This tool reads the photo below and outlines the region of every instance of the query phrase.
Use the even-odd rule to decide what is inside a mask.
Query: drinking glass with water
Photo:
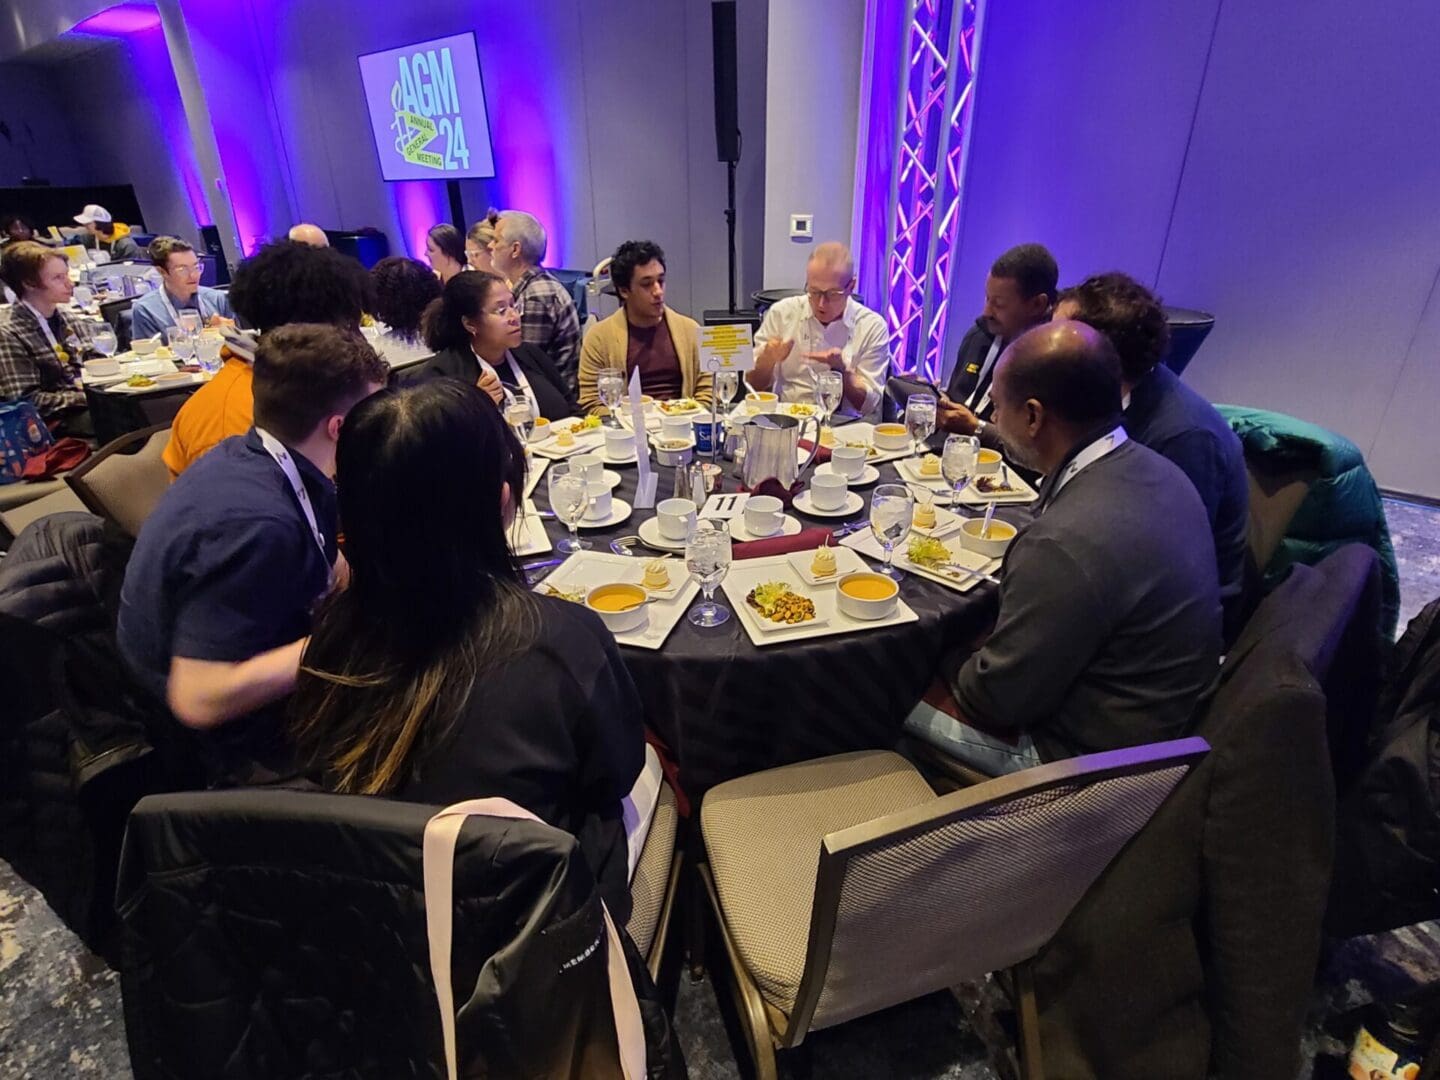
[[[557,517],[570,531],[569,538],[561,540],[556,546],[557,551],[567,554],[588,549],[592,546],[588,541],[581,540],[578,535],[578,524],[588,504],[584,474],[561,470],[558,465],[551,469],[548,478],[548,494],[551,509]]]
[[[621,426],[616,410],[623,398],[625,390],[624,372],[616,368],[608,368],[600,371],[597,378],[597,392],[602,404],[607,407],[612,421],[617,428]]]
[[[686,546],[685,556],[687,569],[692,578],[700,585],[703,593],[703,602],[689,613],[688,620],[697,627],[713,627],[725,623],[731,615],[728,608],[715,602],[713,598],[714,591],[726,575],[732,559],[731,537],[726,525],[703,520],[691,534]]]
[[[941,469],[943,477],[952,487],[951,507],[960,504],[961,495],[965,487],[973,477],[978,457],[979,443],[975,436],[952,434],[946,439],[942,453]]]
[[[936,429],[937,415],[937,400],[932,394],[913,394],[907,400],[905,414],[906,427],[913,444],[913,453],[920,454],[924,452],[926,441]]]
[[[844,373],[832,370],[827,370],[820,373],[816,380],[816,394],[817,402],[823,414],[822,428],[830,426],[831,419],[843,400],[844,388]]]
[[[911,530],[914,507],[914,498],[908,486],[897,484],[883,484],[876,487],[872,497],[869,521],[874,534],[884,549],[884,565],[880,572],[897,581],[904,575],[892,565],[894,546],[907,537]]]
[[[507,422],[512,428],[522,444],[527,443],[534,426],[535,417],[529,401],[523,398],[516,398],[505,409],[504,415]]]
[[[101,322],[92,326],[90,336],[90,345],[99,353],[106,358],[113,357],[118,349],[118,339],[115,332],[108,323]]]

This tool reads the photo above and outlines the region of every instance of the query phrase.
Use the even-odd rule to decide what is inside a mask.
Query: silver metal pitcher
[[[766,479],[775,479],[784,491],[790,491],[799,479],[812,465],[819,449],[820,422],[815,416],[801,420],[788,415],[763,413],[749,418],[739,429],[744,446],[742,477],[746,489],[754,492]],[[809,455],[802,465],[797,462],[797,453],[802,435],[807,424],[814,427]]]

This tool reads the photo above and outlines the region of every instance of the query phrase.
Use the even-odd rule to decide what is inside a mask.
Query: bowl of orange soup
[[[873,443],[878,449],[890,451],[899,450],[908,450],[910,446],[910,439],[906,426],[896,423],[882,423],[874,426]]]
[[[869,571],[857,571],[845,575],[837,582],[837,605],[840,612],[852,618],[866,621],[882,619],[890,615],[896,608],[898,601],[898,587],[895,582],[881,574]]]
[[[1017,529],[1008,523],[1000,520],[992,520],[987,531],[983,519],[976,518],[963,521],[961,528],[961,543],[963,547],[992,558],[998,558],[1004,555],[1007,548],[1017,534]]]
[[[1002,457],[999,452],[991,449],[982,449],[977,452],[975,470],[976,474],[992,474],[998,472]]]
[[[648,598],[646,591],[638,585],[627,583],[612,583],[594,587],[586,595],[585,606],[596,613],[614,634],[635,628],[645,622],[647,615],[645,602]]]

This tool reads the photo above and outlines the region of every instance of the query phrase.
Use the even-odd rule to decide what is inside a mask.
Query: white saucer
[[[602,478],[609,486],[613,490],[621,484],[622,480],[620,474],[608,469],[602,469]]]
[[[640,524],[637,531],[642,542],[650,547],[672,552],[684,552],[686,545],[686,540],[674,540],[664,537],[660,531],[658,518],[653,517]]]
[[[858,476],[854,478],[847,478],[847,485],[851,487],[865,487],[878,481],[880,475],[878,469],[874,465],[866,464]],[[834,473],[833,463],[827,462],[816,467],[815,474],[820,475]]]
[[[864,505],[864,498],[856,492],[847,492],[846,498],[841,507],[833,510],[823,510],[815,507],[811,498],[811,492],[807,489],[796,496],[793,502],[794,508],[802,513],[811,516],[826,518],[849,516],[863,509]]]
[[[604,519],[594,520],[582,519],[577,526],[581,529],[601,529],[608,528],[628,520],[632,513],[632,505],[622,499],[612,498],[612,510],[610,516]]]
[[[745,542],[776,538],[798,534],[801,530],[801,524],[798,519],[788,514],[783,515],[781,528],[775,532],[764,536],[752,534],[746,526],[742,514],[731,519],[729,523],[732,539],[738,542]]]
[[[634,450],[628,457],[617,459],[611,457],[602,450],[600,454],[605,465],[632,465],[637,463],[638,457]]]

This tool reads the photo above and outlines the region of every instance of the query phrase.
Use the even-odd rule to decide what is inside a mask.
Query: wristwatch
[[[976,438],[981,438],[987,425],[985,421],[977,419],[975,429],[973,433]]]

